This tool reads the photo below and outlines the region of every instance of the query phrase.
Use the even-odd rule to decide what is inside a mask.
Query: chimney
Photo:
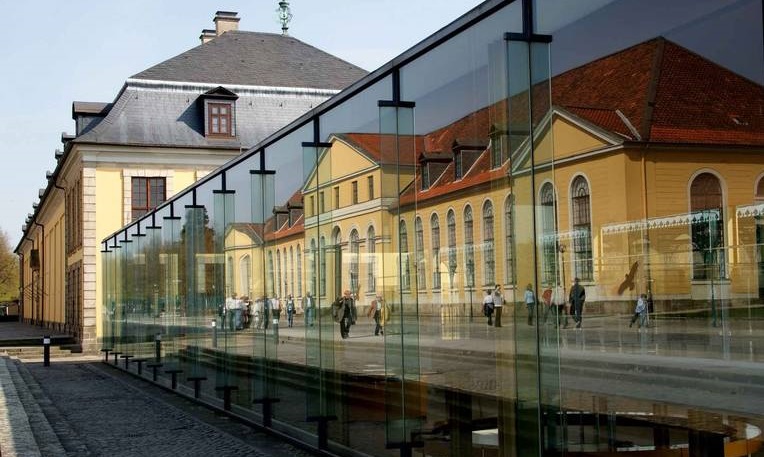
[[[199,38],[200,38],[202,44],[204,44],[210,41],[217,36],[215,30],[209,29],[203,29],[201,34]]]
[[[215,32],[217,37],[228,31],[234,31],[238,30],[238,23],[240,19],[237,17],[238,13],[236,12],[224,11],[217,11],[213,20],[215,24],[216,28]]]

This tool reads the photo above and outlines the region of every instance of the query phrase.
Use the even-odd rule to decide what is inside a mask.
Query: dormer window
[[[235,102],[238,97],[236,94],[220,86],[215,89],[208,91],[200,97],[203,108],[205,136],[213,138],[231,138],[236,136]]]
[[[474,140],[456,140],[453,144],[452,148],[454,160],[454,179],[457,180],[462,179],[465,174],[470,170],[487,146],[484,141]]]
[[[232,130],[232,104],[228,103],[208,103],[208,131],[210,136],[234,136]]]
[[[508,158],[507,153],[507,132],[496,128],[493,128],[490,134],[491,168],[494,169],[501,167],[505,160]]]
[[[436,182],[446,169],[452,160],[451,156],[438,152],[432,153],[424,153],[420,154],[419,159],[421,174],[421,190],[423,191],[428,189]]]

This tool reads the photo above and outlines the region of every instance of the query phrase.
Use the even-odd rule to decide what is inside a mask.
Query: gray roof
[[[94,102],[74,101],[72,105],[72,112],[73,116],[77,114],[96,114],[94,115],[105,114],[111,107],[111,103],[105,102]]]
[[[257,32],[229,31],[218,37],[134,75],[131,79],[211,83],[223,85],[238,85],[335,89],[344,88],[367,74],[365,70],[289,36]]]
[[[149,90],[140,84],[128,83],[105,118],[96,125],[76,138],[74,143],[96,143],[153,146],[206,147],[234,148],[247,147],[255,144],[326,99],[328,93],[303,94],[297,93],[283,94],[261,93],[231,88],[240,95],[235,104],[236,137],[229,139],[209,138],[204,135],[203,105],[197,101],[208,88],[195,88],[186,86],[185,90]]]

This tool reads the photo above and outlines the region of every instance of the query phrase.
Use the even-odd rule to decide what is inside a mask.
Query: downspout
[[[42,292],[41,295],[41,311],[40,326],[44,328],[45,308],[45,267],[44,263],[45,257],[45,226],[35,221],[31,221],[37,226],[41,227],[42,233],[42,246],[40,251],[41,285]]]
[[[33,320],[34,314],[34,289],[35,291],[34,282],[34,274],[31,275],[30,292],[30,323],[34,324]],[[27,237],[26,240],[32,243],[31,249],[34,249],[35,245],[35,239]],[[23,306],[23,301],[22,304],[22,308],[19,314],[24,315]],[[30,271],[31,269],[31,264],[30,265]],[[31,262],[31,257],[29,261]],[[22,298],[24,297],[22,293]]]
[[[19,283],[18,298],[19,302],[18,311],[18,318],[21,323],[23,319],[24,285],[24,254],[19,252],[19,277],[20,281]]]

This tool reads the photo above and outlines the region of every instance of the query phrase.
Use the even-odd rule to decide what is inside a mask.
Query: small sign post
[[[50,336],[44,336],[43,338],[44,360],[44,366],[46,367],[50,366],[50,348],[51,340]]]

